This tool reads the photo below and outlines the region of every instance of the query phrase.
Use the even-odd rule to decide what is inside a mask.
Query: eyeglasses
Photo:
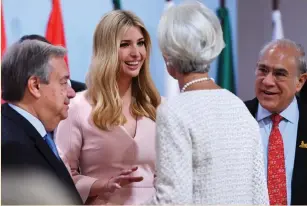
[[[289,73],[286,69],[282,68],[275,68],[277,69],[273,69],[272,71],[272,75],[275,81],[285,81],[289,79],[290,77]],[[256,77],[263,77],[263,78],[267,77],[268,74],[271,73],[271,72],[267,67],[263,66],[258,66],[255,71]]]

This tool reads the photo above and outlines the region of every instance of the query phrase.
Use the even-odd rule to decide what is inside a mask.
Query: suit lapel
[[[23,129],[32,141],[34,142],[37,149],[42,155],[53,169],[58,176],[62,179],[65,177],[67,178],[67,174],[69,174],[66,169],[65,165],[60,161],[57,158],[44,140],[32,124],[26,119],[7,104],[6,104],[2,106],[2,115],[3,115],[15,122],[16,124],[20,126],[20,129]]]
[[[246,105],[253,117],[257,117],[256,116],[258,109],[258,102],[257,98],[252,99],[254,100],[246,101],[245,103]]]

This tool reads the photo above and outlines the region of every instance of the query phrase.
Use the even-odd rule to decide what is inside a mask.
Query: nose
[[[263,80],[263,84],[267,86],[274,86],[275,82],[275,79],[271,71]]]
[[[134,57],[138,56],[140,54],[138,48],[139,47],[133,46],[132,46],[130,51],[130,55]]]
[[[73,88],[69,85],[68,84],[67,93],[67,97],[70,99],[74,98],[76,95],[76,93]]]

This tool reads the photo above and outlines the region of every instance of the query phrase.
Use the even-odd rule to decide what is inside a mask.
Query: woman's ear
[[[173,66],[169,59],[166,55],[163,55],[164,61],[165,61],[167,70],[170,76],[171,76],[175,79],[177,80],[177,74],[176,70]]]

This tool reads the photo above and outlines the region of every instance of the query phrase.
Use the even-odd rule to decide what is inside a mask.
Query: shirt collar
[[[44,126],[41,121],[31,114],[25,110],[15,105],[11,104],[9,104],[9,106],[21,115],[31,123],[43,138],[47,133]]]
[[[287,108],[280,113],[281,116],[287,120],[292,123],[295,123],[295,121],[299,112],[298,113],[298,108],[297,99],[295,98],[293,98],[292,102],[289,104]],[[258,103],[258,111],[256,117],[256,118],[258,122],[270,116],[271,116],[272,113],[267,110],[266,109],[262,107],[260,103]]]

